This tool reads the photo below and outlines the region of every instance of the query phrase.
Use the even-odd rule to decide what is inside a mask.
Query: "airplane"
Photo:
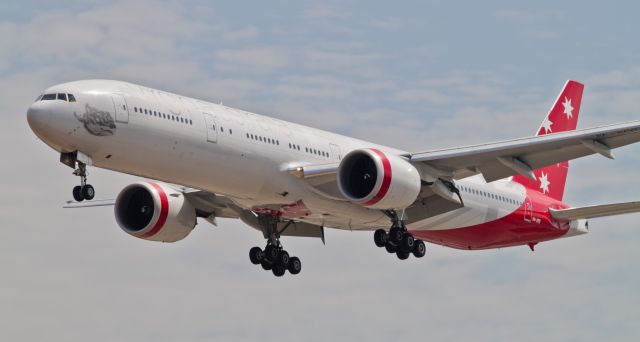
[[[290,255],[283,247],[281,237],[296,236],[324,239],[324,228],[373,232],[374,243],[402,260],[426,255],[426,242],[464,250],[477,250],[527,245],[532,251],[538,243],[588,233],[588,219],[640,211],[640,201],[573,208],[562,201],[570,160],[595,154],[613,159],[612,149],[638,142],[640,138],[640,121],[576,130],[584,85],[571,79],[567,82],[534,136],[490,143],[421,152],[405,151],[159,90],[121,81],[105,80],[82,80],[53,86],[45,90],[27,110],[27,120],[34,133],[59,154],[61,163],[73,169],[81,183],[72,189],[73,199],[64,207],[71,208],[112,205],[117,223],[126,233],[141,239],[164,242],[176,242],[188,236],[201,218],[216,226],[218,218],[238,219],[262,233],[267,242],[265,248],[254,247],[249,250],[249,261],[281,278],[285,273],[298,274],[302,267],[300,259]],[[87,182],[87,167],[97,167],[150,179],[125,186],[114,200],[94,200],[95,188]]]

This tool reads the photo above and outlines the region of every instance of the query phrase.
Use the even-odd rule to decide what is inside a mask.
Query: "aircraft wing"
[[[258,216],[250,210],[239,206],[229,198],[214,193],[201,190],[183,187],[171,184],[167,184],[183,194],[196,210],[196,215],[203,218],[212,224],[217,226],[216,218],[223,218],[240,219],[245,223],[258,230],[262,230],[260,225]],[[321,238],[324,243],[324,227],[303,222],[288,221],[288,222],[278,222],[278,229],[282,236],[292,236]],[[97,199],[83,202],[69,201],[65,202],[62,208],[81,208],[111,206],[115,205],[116,199]]]
[[[640,212],[640,202],[637,201],[631,202],[611,204],[580,207],[564,209],[549,209],[550,212],[553,218],[557,220],[567,220],[586,219],[593,218]]]
[[[243,209],[238,206],[232,201],[229,198],[205,191],[194,189],[181,187],[169,184],[168,185],[183,193],[185,197],[189,200],[196,210],[199,217],[203,217],[207,219],[210,217],[212,220],[216,217],[229,218],[240,218]],[[69,209],[108,206],[114,206],[116,199],[96,199],[82,202],[70,201],[65,202],[63,208]]]
[[[490,182],[518,174],[534,179],[533,170],[566,161],[598,153],[613,160],[612,149],[631,144],[640,141],[640,120],[626,123],[616,124],[572,131],[470,146],[417,153],[411,154],[411,162],[415,164],[421,164],[436,171],[440,176],[458,179],[481,173],[487,182]]]

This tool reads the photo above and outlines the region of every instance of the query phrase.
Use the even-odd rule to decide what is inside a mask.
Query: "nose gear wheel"
[[[81,184],[73,188],[72,193],[73,197],[75,201],[80,202],[84,200],[92,200],[95,196],[95,190],[93,186],[87,183],[87,175],[86,164],[78,161],[77,163],[78,167],[73,172],[74,175],[80,177],[81,181]]]

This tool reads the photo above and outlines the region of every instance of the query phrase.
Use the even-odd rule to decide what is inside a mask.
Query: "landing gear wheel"
[[[273,268],[273,264],[267,260],[265,259],[264,258],[261,262],[261,266],[264,270],[268,271],[272,269]]]
[[[272,262],[274,262],[277,260],[279,252],[277,247],[273,245],[268,245],[265,249],[264,254],[266,259]]]
[[[399,250],[399,251],[396,252],[397,257],[401,260],[406,260],[410,255],[410,253],[408,252]]]
[[[259,247],[254,247],[250,249],[249,254],[250,260],[252,264],[257,265],[261,263],[261,262],[264,258],[264,254],[261,248]]]
[[[385,247],[386,251],[391,254],[396,253],[397,249],[397,247],[390,244],[386,244]]]
[[[416,240],[413,252],[413,255],[417,258],[422,258],[426,253],[426,247],[423,241],[421,240]]]
[[[95,195],[95,191],[92,185],[88,184],[85,185],[81,187],[81,191],[83,198],[87,200],[91,200],[93,199]]]
[[[301,269],[301,262],[299,258],[295,257],[291,257],[289,261],[288,269],[291,274],[294,275],[300,273]]]
[[[401,244],[404,234],[403,230],[400,228],[395,228],[395,227],[390,229],[389,234],[389,240],[393,245],[398,246]]]
[[[385,230],[381,229],[379,229],[374,232],[374,241],[377,247],[384,247],[387,243],[389,239],[388,235]]]
[[[281,250],[278,256],[278,263],[283,265],[286,268],[290,262],[290,257],[287,251]]]
[[[72,191],[74,200],[78,202],[80,202],[84,200],[84,198],[82,194],[82,190],[81,186],[75,186]]]
[[[406,252],[411,253],[413,250],[415,246],[415,240],[412,234],[408,233],[405,233],[402,240],[402,249]]]
[[[285,266],[279,263],[275,265],[274,264],[272,271],[273,274],[277,277],[281,277],[285,274],[286,270]]]

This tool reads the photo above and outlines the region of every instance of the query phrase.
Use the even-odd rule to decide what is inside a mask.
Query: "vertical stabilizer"
[[[575,130],[577,126],[578,119],[584,85],[572,80],[568,80],[551,109],[544,119],[536,135],[542,135]],[[567,161],[536,170],[534,172],[536,179],[532,180],[522,175],[517,175],[513,177],[513,181],[521,184],[528,188],[541,192],[557,200],[562,200],[567,176],[569,163]]]

